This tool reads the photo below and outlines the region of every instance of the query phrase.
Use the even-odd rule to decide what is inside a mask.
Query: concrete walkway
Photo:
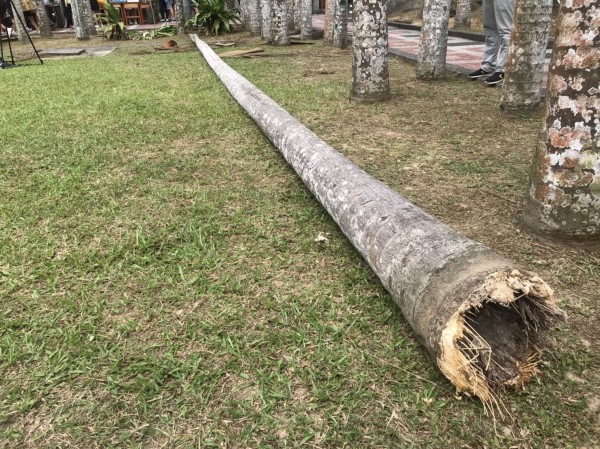
[[[448,69],[455,72],[465,74],[469,73],[479,68],[484,48],[484,43],[461,37],[449,36],[448,43],[446,61]],[[420,31],[412,29],[404,29],[394,25],[389,25],[388,29],[389,53],[397,55],[405,59],[416,61],[418,56]],[[313,28],[323,29],[324,15],[313,15]],[[545,88],[547,75],[546,77],[551,55],[551,48],[546,51],[546,62],[543,89]],[[348,22],[349,34],[351,34],[352,27],[352,23]]]

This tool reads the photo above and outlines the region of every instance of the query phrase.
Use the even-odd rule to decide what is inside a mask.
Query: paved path
[[[479,68],[484,48],[484,43],[458,37],[449,36],[448,43],[446,60],[448,68],[456,72],[466,74]],[[417,59],[419,44],[420,32],[416,30],[403,29],[392,25],[388,27],[389,52],[397,55],[403,58],[413,60]],[[313,15],[313,28],[323,29],[324,15]],[[545,72],[547,73],[549,63],[551,55],[551,50],[547,49]],[[349,33],[351,33],[353,23],[349,22]],[[546,81],[546,76],[544,76],[544,88]]]

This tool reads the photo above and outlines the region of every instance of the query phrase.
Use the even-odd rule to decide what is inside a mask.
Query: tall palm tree
[[[457,0],[456,5],[456,12],[455,16],[454,29],[468,29],[471,27],[472,9],[471,4],[471,0]]]
[[[78,40],[90,40],[89,26],[86,22],[86,14],[85,7],[84,3],[87,3],[87,0],[72,0],[71,3],[72,12],[75,29],[76,36]]]
[[[260,0],[247,0],[247,15],[246,20],[247,28],[251,35],[255,35],[256,36],[261,35],[261,25],[260,4]]]
[[[313,39],[312,13],[312,0],[300,0],[301,15],[300,26],[301,39]]]
[[[540,133],[523,214],[524,227],[543,239],[573,243],[578,242],[587,246],[600,245],[600,88],[600,0],[587,0],[574,2],[562,2],[559,17],[559,30],[550,67],[546,104],[546,116],[542,132]]]
[[[352,70],[353,74],[350,98],[358,102],[374,102],[386,100],[390,97],[388,62],[387,54],[388,50],[387,7],[385,0],[354,0],[353,21],[354,28],[352,45],[353,49],[353,61]]]
[[[347,0],[335,0],[335,7],[333,17],[333,46],[337,48],[344,49],[347,47],[348,29],[347,25],[348,15],[348,7]]]
[[[52,37],[52,33],[50,23],[43,0],[35,0],[36,11],[38,18],[38,23],[40,30],[40,36],[47,38]]]
[[[271,25],[272,29],[272,36],[271,41],[273,45],[289,45],[288,23],[288,14],[286,0],[273,0],[272,5]]]
[[[261,22],[261,36],[262,40],[271,40],[272,30],[271,13],[272,15],[272,0],[260,0]]]
[[[418,78],[428,79],[435,78],[439,78],[445,76],[446,59],[450,5],[450,0],[425,0],[423,11],[423,24],[420,39],[416,73]]]
[[[547,45],[552,15],[552,6],[553,0],[516,0],[515,9],[505,76],[502,89],[501,108],[508,112],[518,112],[537,109],[541,101],[541,95],[540,91],[543,79]]]

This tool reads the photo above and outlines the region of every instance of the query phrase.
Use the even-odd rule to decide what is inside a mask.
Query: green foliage
[[[164,24],[158,29],[149,31],[143,33],[142,38],[146,40],[150,40],[156,38],[167,37],[171,37],[177,35],[177,26]]]
[[[238,14],[235,10],[227,8],[226,0],[191,0],[198,11],[193,18],[188,21],[188,25],[195,26],[204,31],[205,35],[217,35],[223,32],[230,33],[234,23],[240,23],[240,19]]]
[[[110,3],[106,1],[104,7],[105,13],[96,14],[96,18],[103,24],[101,31],[104,37],[110,40],[126,40],[130,38],[129,33],[125,26],[124,22],[121,20],[120,11]]]

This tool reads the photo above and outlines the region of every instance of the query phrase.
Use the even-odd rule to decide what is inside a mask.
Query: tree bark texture
[[[367,103],[387,100],[390,96],[388,61],[388,44],[387,13],[385,1],[354,0],[353,23],[354,27],[352,44],[353,52],[353,61],[352,70],[353,74],[350,98],[354,101]]]
[[[325,0],[324,24],[323,25],[323,39],[324,43],[329,44],[333,44],[333,16],[335,8],[335,0]]]
[[[73,0],[73,2],[77,1],[79,6],[80,12],[83,18],[84,24],[87,30],[88,35],[95,36],[97,32],[94,19],[93,14],[89,0]]]
[[[313,38],[312,12],[312,0],[301,0],[301,14],[300,31],[302,40],[308,40]]]
[[[333,46],[337,48],[343,49],[347,48],[348,36],[348,28],[347,23],[348,19],[347,0],[335,0],[335,7],[333,19]]]
[[[260,4],[260,0],[245,0],[248,2],[247,7],[247,27],[250,34],[256,36],[261,35],[261,25]]]
[[[261,0],[261,18],[262,16],[261,25],[261,34],[262,40],[266,40],[270,41],[272,37],[272,20],[271,16],[272,12],[272,0]]]
[[[295,19],[295,0],[287,0],[287,4],[286,5],[287,9],[288,21],[288,30],[293,32],[296,28]]]
[[[13,21],[13,25],[16,31],[19,42],[24,43],[28,42],[26,31],[23,24],[26,24],[20,0],[16,0],[12,3],[14,3],[14,10],[13,12],[15,16]]]
[[[294,29],[299,31],[301,29],[302,23],[302,1],[304,0],[294,0]]]
[[[272,36],[271,41],[273,45],[289,45],[290,41],[288,31],[288,16],[286,0],[272,0],[272,14],[271,18]]]
[[[425,0],[423,10],[423,23],[420,38],[416,74],[418,78],[425,79],[440,78],[446,76],[446,57],[448,34],[448,27],[450,7],[450,0]]]
[[[174,12],[175,18],[177,25],[177,34],[182,35],[185,33],[185,27],[186,23],[185,18],[185,4],[184,2],[188,0],[174,0]]]
[[[486,403],[494,402],[493,386],[519,385],[535,373],[536,367],[528,362],[538,331],[565,317],[557,305],[550,288],[538,276],[514,268],[512,263],[479,244],[460,235],[408,201],[355,165],[312,133],[262,92],[228,66],[198,36],[191,36],[209,64],[233,96],[277,148],[378,276],[444,374],[461,390],[477,395]]]
[[[552,8],[553,0],[516,0],[515,10],[508,55],[500,105],[502,109],[508,112],[536,111],[541,101],[541,89],[543,80],[546,51],[552,16]]]
[[[72,0],[71,4],[74,27],[75,27],[75,33],[78,40],[90,40],[89,29],[87,22],[86,24],[85,10],[85,6],[82,6],[82,0]]]
[[[559,15],[559,30],[549,71],[546,101],[546,117],[539,138],[523,215],[525,227],[542,239],[573,244],[580,243],[587,247],[600,245],[600,136],[598,132],[600,119],[600,0],[586,0],[562,3]]]
[[[471,0],[457,0],[456,7],[456,12],[455,16],[454,29],[470,29],[471,25],[472,11],[471,4]]]
[[[43,0],[35,0],[36,9],[36,13],[38,17],[38,23],[40,31],[40,36],[46,38],[52,37],[52,32],[51,28],[50,23]]]

